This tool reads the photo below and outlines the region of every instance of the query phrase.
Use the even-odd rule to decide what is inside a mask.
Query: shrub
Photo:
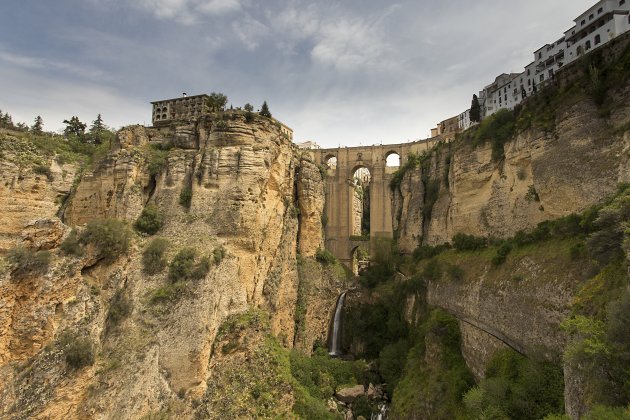
[[[151,304],[156,304],[164,302],[168,302],[173,301],[179,297],[186,289],[186,285],[182,282],[175,282],[175,283],[166,285],[158,288],[151,293],[150,300]]]
[[[66,332],[60,338],[60,342],[64,355],[66,363],[71,367],[75,369],[79,369],[85,366],[93,365],[95,358],[93,344],[90,338],[77,334],[73,334]]]
[[[218,247],[213,250],[213,258],[215,265],[219,265],[225,257],[227,253],[226,249],[222,246]]]
[[[80,244],[79,239],[77,232],[73,229],[63,242],[61,243],[60,247],[63,252],[67,255],[71,255],[78,256],[82,255],[83,250]]]
[[[402,376],[407,359],[407,354],[410,348],[409,342],[405,339],[401,339],[395,343],[384,346],[379,355],[378,365],[379,367],[379,372],[389,389],[394,389]]]
[[[316,257],[317,261],[318,261],[325,264],[334,264],[336,263],[336,259],[332,253],[326,249],[324,249],[318,248],[316,252]]]
[[[166,265],[166,261],[164,257],[164,252],[169,248],[170,244],[168,240],[161,238],[154,238],[147,246],[143,252],[143,256],[142,259],[144,271],[149,274],[156,274],[162,271]]]
[[[106,219],[104,220],[97,220],[89,222],[85,231],[81,236],[80,242],[93,244],[96,248],[99,256],[108,260],[112,260],[126,253],[129,247],[131,238],[131,232],[125,223],[116,219]]]
[[[8,260],[14,267],[11,274],[16,278],[20,278],[27,275],[40,274],[44,274],[48,269],[50,263],[51,255],[48,251],[35,251],[19,246],[8,251]]]
[[[108,324],[114,326],[118,325],[121,321],[129,315],[131,311],[131,304],[127,297],[124,294],[122,290],[118,290],[111,299],[107,319]]]
[[[192,200],[192,188],[190,187],[185,187],[180,191],[179,204],[181,205],[188,209],[190,208]]]
[[[475,144],[485,143],[487,141],[492,141],[492,160],[497,161],[503,158],[504,154],[503,145],[512,138],[515,132],[515,117],[513,112],[504,109],[497,112],[491,116],[484,119],[479,125],[479,127],[475,133],[474,140]]]
[[[33,171],[35,174],[42,175],[46,176],[49,181],[53,181],[53,176],[50,167],[45,165],[38,165],[34,167],[33,166]]]
[[[464,277],[465,273],[464,270],[460,267],[454,264],[447,264],[445,270],[447,274],[452,281],[462,281]]]
[[[499,247],[496,254],[492,259],[492,265],[497,266],[502,264],[505,260],[507,256],[511,251],[512,250],[512,246],[510,242],[503,242]]]
[[[435,246],[421,245],[416,248],[413,252],[413,258],[417,261],[424,259],[431,258],[451,248],[449,242],[444,244]]]
[[[469,235],[461,233],[458,233],[453,236],[453,247],[458,250],[475,250],[483,248],[487,246],[487,239],[483,237],[477,237],[473,235]]]
[[[162,218],[156,205],[152,204],[148,204],[143,210],[141,214],[133,225],[139,231],[151,235],[155,234],[162,227],[163,223]]]
[[[148,169],[149,173],[152,177],[158,175],[164,171],[167,166],[168,162],[168,151],[159,146],[151,146],[147,160]]]
[[[174,283],[179,281],[192,280],[197,280],[206,276],[209,271],[211,262],[209,258],[205,257],[195,264],[195,261],[197,253],[194,248],[184,248],[177,253],[171,262],[169,270],[169,279]]]

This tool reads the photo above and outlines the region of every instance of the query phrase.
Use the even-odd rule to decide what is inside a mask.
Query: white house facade
[[[527,65],[522,73],[501,74],[489,85],[479,92],[479,98],[483,117],[489,116],[501,109],[512,109],[524,99],[536,93],[539,88],[554,79],[556,73],[565,65],[616,37],[630,30],[630,0],[601,0],[575,19],[575,25],[565,33],[563,37],[552,43],[543,46],[534,52],[534,61]]]

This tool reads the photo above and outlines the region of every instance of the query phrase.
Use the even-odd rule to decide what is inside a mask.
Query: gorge
[[[66,139],[5,130],[0,133],[0,252],[0,418],[346,418],[370,415],[380,383],[392,402],[390,418],[537,418],[579,418],[599,409],[627,413],[627,321],[630,154],[630,53],[626,43],[591,63],[576,63],[569,76],[514,111],[500,112],[452,141],[368,148],[313,151],[298,149],[273,119],[231,109],[158,128],[131,126],[120,129],[114,142],[86,153],[70,148]],[[353,230],[354,170],[369,168],[369,236]],[[606,98],[599,104],[592,96],[593,64],[605,75]],[[352,258],[359,246],[369,251],[370,267],[354,277]],[[350,403],[332,399],[340,390],[352,385],[365,387]],[[392,150],[401,156],[396,170],[383,164]],[[335,170],[325,165],[332,156],[338,160]],[[325,348],[332,320],[331,348]],[[328,352],[352,359],[330,358]],[[505,396],[506,407],[495,404]],[[589,373],[602,370],[604,378]]]

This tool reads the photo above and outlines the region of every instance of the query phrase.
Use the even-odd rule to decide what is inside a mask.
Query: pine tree
[[[477,95],[475,93],[472,98],[471,106],[470,111],[470,120],[473,122],[479,122],[481,119],[481,111],[480,106]]]
[[[99,113],[96,120],[93,121],[89,131],[90,136],[89,141],[96,144],[102,144],[102,138],[104,133],[107,129],[103,121],[100,113]]]
[[[73,135],[80,137],[84,134],[86,128],[86,124],[82,123],[77,116],[72,116],[70,120],[63,120],[63,123],[66,124],[66,128],[64,129],[64,133],[66,136]]]
[[[42,134],[43,132],[43,121],[42,117],[38,115],[35,119],[33,125],[30,130],[35,134]]]
[[[272,117],[272,114],[270,112],[267,104],[266,101],[264,101],[259,114],[262,116],[264,116],[270,118]]]

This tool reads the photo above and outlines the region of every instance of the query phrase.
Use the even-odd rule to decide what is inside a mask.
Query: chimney
[[[183,97],[187,97],[187,93],[185,92],[182,93]]]

